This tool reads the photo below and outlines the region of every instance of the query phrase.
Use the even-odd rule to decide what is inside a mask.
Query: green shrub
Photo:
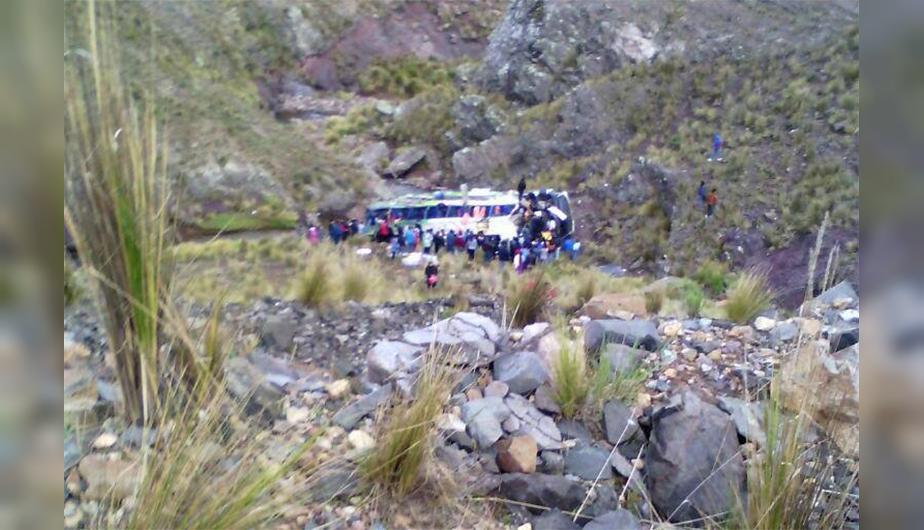
[[[358,81],[361,92],[368,94],[384,94],[404,98],[412,97],[425,90],[434,86],[450,84],[451,80],[450,70],[445,63],[431,59],[422,59],[415,56],[405,56],[399,58],[387,60],[378,60],[359,75]]]
[[[554,296],[554,291],[551,283],[546,277],[546,271],[540,268],[521,277],[512,283],[507,293],[507,304],[512,324],[516,327],[522,327],[538,321],[543,315]]]
[[[684,296],[684,306],[688,315],[691,317],[698,317],[702,308],[705,296],[702,290],[697,285],[695,288],[687,290]]]
[[[561,346],[552,365],[552,383],[554,399],[561,409],[563,417],[572,418],[582,409],[590,391],[590,382],[587,377],[587,364],[584,352],[581,347],[568,344]]]
[[[750,271],[741,274],[728,291],[725,309],[728,319],[740,323],[747,323],[770,305],[773,298],[768,286],[766,273],[759,271]]]
[[[706,289],[713,295],[719,295],[724,292],[727,287],[727,268],[725,264],[712,260],[708,260],[701,264],[695,273],[694,278],[702,287]]]

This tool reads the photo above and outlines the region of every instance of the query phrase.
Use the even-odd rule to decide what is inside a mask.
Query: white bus
[[[499,192],[484,188],[476,188],[469,191],[439,191],[423,194],[409,194],[387,201],[376,202],[369,206],[366,213],[368,227],[374,226],[376,220],[391,219],[401,225],[420,225],[424,229],[464,232],[468,229],[474,233],[482,232],[486,235],[495,235],[505,239],[511,239],[517,236],[522,222],[522,209],[518,201],[518,194],[514,191]],[[544,209],[557,218],[557,237],[564,237],[572,233],[574,227],[568,193],[545,189],[527,195],[536,197],[537,207]]]

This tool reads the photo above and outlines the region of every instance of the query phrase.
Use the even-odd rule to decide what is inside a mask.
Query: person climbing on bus
[[[718,201],[716,188],[712,188],[706,198],[706,218],[711,217],[713,214]]]
[[[518,202],[522,201],[524,193],[526,189],[526,187],[525,176],[521,176],[521,177],[517,186],[518,196]]]
[[[426,287],[429,289],[435,288],[438,283],[438,262],[436,256],[429,259],[424,271]]]

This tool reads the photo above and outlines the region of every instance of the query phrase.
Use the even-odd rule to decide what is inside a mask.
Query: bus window
[[[432,219],[439,218],[443,217],[441,209],[438,205],[434,205],[426,208],[426,219]]]
[[[509,215],[513,210],[515,206],[516,205],[507,204],[505,205],[501,205],[500,207],[501,211],[501,215]]]
[[[407,210],[407,220],[421,220],[424,218],[424,214],[425,208],[421,207],[408,207]]]

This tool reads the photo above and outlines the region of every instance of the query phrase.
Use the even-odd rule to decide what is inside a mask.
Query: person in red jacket
[[[717,188],[712,188],[710,192],[706,195],[706,218],[711,217],[713,214],[718,201],[717,192]]]

